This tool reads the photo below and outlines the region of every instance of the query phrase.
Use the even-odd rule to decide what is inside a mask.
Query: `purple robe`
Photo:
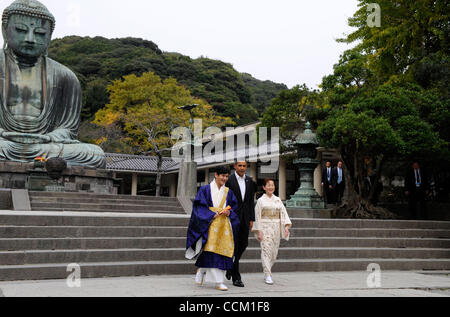
[[[193,204],[193,209],[187,235],[187,250],[191,248],[198,253],[196,249],[198,240],[202,239],[202,245],[201,249],[203,250],[207,242],[209,228],[214,219],[215,213],[210,210],[209,208],[214,206],[212,201],[210,184],[205,186],[201,187]],[[223,270],[229,270],[233,268],[233,259],[217,254],[209,252],[201,252],[197,259],[196,266],[202,268],[217,268]],[[235,211],[238,209],[238,202],[233,192],[229,190],[227,198],[226,205],[232,208],[229,219],[231,223],[235,245],[236,245],[239,228],[239,218]]]

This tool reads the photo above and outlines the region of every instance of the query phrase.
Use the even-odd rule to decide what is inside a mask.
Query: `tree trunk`
[[[385,162],[384,157],[382,154],[377,160],[376,168],[376,172],[375,176],[371,190],[369,194],[369,198],[372,203],[377,202],[379,197],[376,195],[379,195],[378,189],[380,180],[381,178],[381,174],[382,168]]]
[[[335,209],[333,214],[336,218],[359,219],[396,219],[399,217],[388,210],[374,205],[368,197],[364,197],[363,183],[361,181],[363,173],[363,166],[361,162],[357,162],[356,156],[352,156],[350,160],[343,159],[344,164],[349,167],[346,162],[352,162],[354,169],[352,174],[344,165],[344,172],[346,183],[346,187],[345,194],[342,201],[342,204]],[[356,189],[357,187],[359,191],[359,194]]]

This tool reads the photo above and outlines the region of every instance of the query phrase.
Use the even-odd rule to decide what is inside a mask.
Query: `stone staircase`
[[[186,214],[179,201],[175,198],[160,197],[140,196],[108,195],[104,195],[84,193],[60,193],[38,192],[29,192],[31,207],[32,211],[52,211],[59,212],[64,211],[87,212],[107,212],[130,213],[147,213],[170,214]]]
[[[0,212],[0,281],[54,279],[64,279],[68,277],[67,266],[72,263],[78,263],[81,267],[81,278],[90,278],[179,274],[195,274],[194,261],[184,260],[187,227],[189,220],[188,216],[160,214],[104,214],[84,212],[73,213],[33,212]],[[450,270],[450,222],[384,221],[294,219],[291,241],[283,243],[273,272],[318,271],[365,271],[370,263],[378,263],[382,270]],[[241,263],[242,273],[262,272],[259,243],[251,236],[249,247]],[[160,208],[149,206],[155,210]]]

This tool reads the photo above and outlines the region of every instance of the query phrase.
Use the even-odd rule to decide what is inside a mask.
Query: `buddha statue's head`
[[[17,0],[4,10],[2,18],[2,31],[5,44],[5,48],[12,51],[17,57],[27,60],[31,63],[41,56],[46,54],[55,25],[55,18],[43,4],[35,0]]]

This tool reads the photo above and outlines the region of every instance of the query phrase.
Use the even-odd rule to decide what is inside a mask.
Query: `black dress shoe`
[[[241,280],[237,280],[233,282],[233,285],[237,287],[245,287],[245,286]]]
[[[227,280],[231,280],[232,274],[231,276],[231,272],[227,271],[226,274],[226,276]]]

